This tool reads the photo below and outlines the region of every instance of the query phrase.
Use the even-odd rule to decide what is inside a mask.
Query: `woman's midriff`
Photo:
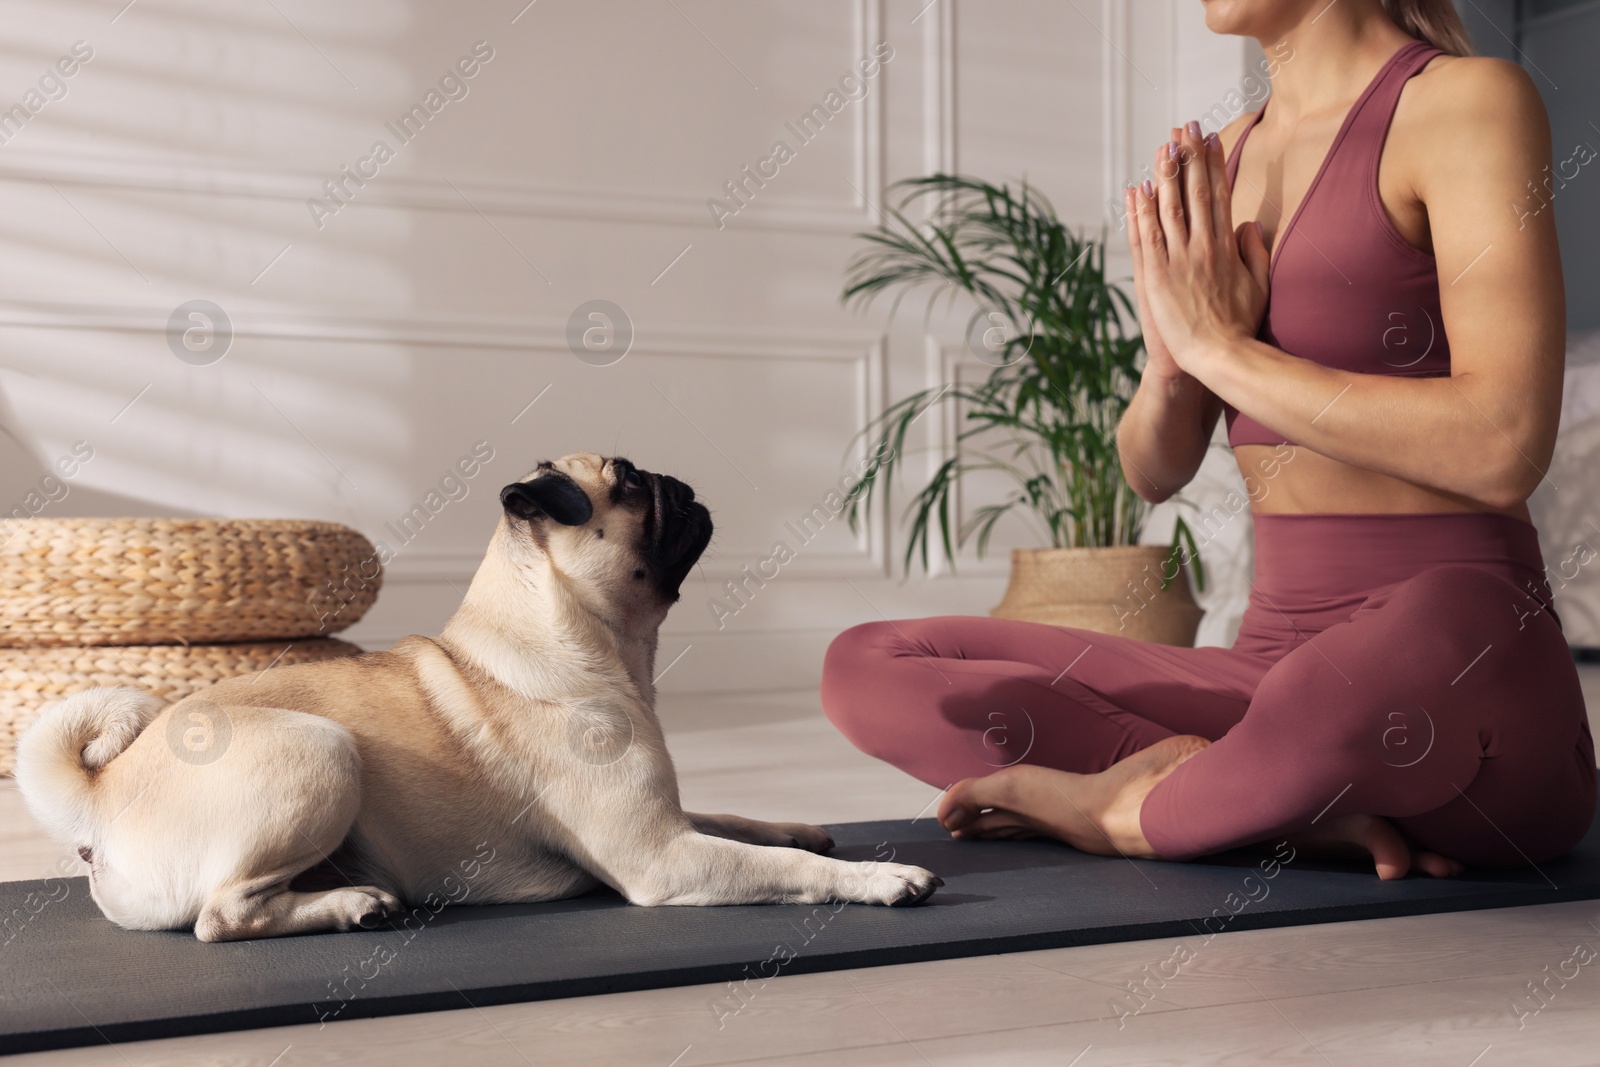
[[[1501,514],[1531,524],[1531,515],[1525,503],[1503,511],[1491,511],[1468,501],[1396,478],[1329,458],[1304,447],[1288,444],[1247,444],[1232,448],[1254,514],[1356,513],[1428,513],[1467,511]]]

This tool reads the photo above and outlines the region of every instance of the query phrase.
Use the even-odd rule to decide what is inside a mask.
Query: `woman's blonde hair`
[[[1411,36],[1426,41],[1451,55],[1465,56],[1474,54],[1470,39],[1463,23],[1451,0],[1382,0],[1385,12],[1401,29]]]

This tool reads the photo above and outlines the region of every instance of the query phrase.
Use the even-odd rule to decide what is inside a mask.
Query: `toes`
[[[882,864],[873,874],[866,893],[858,899],[863,903],[877,903],[897,907],[914,905],[928,898],[944,882],[931,872],[921,868],[900,864]]]
[[[1408,843],[1391,822],[1380,817],[1363,815],[1349,817],[1358,830],[1360,842],[1371,854],[1378,876],[1383,880],[1393,880],[1403,878],[1408,872],[1412,864],[1412,852]]]
[[[913,906],[920,903],[933,894],[934,887],[929,883],[925,885],[908,885],[907,891],[899,897],[889,902],[890,907],[904,907]]]
[[[1311,854],[1345,858],[1345,853],[1353,848],[1361,849],[1369,855],[1381,880],[1394,880],[1406,877],[1411,872],[1440,878],[1460,876],[1466,869],[1462,862],[1420,848],[1386,817],[1351,814],[1328,821],[1313,832],[1298,836],[1295,840],[1304,842]]]
[[[958,839],[1010,839],[1034,835],[1034,831],[1018,817],[1009,812],[998,810],[982,813],[974,819],[963,823],[960,828],[952,832],[952,836]]]
[[[1455,877],[1463,873],[1465,868],[1460,862],[1432,852],[1420,851],[1415,856],[1415,863],[1418,869],[1436,878]]]
[[[952,785],[941,799],[936,811],[936,817],[941,826],[952,832],[981,812],[981,807],[971,797],[977,779],[964,779]]]
[[[914,905],[922,902],[932,895],[936,888],[943,885],[942,879],[925,870],[918,868],[910,868],[916,874],[902,878],[902,890],[899,894],[886,902],[892,907],[901,907]]]
[[[996,831],[994,836],[1000,839],[1011,840],[1022,840],[1038,838],[1044,836],[1035,831],[1024,827],[1014,827]]]
[[[969,778],[956,783],[946,792],[937,810],[937,818],[944,829],[953,831],[977,818],[985,809],[1011,807],[1014,795],[1014,773],[1008,768],[993,774],[978,778]]]
[[[386,924],[391,916],[404,910],[399,900],[392,895],[374,887],[360,887],[358,891],[365,897],[364,903],[360,905],[356,917],[356,924],[363,929],[374,929]]]

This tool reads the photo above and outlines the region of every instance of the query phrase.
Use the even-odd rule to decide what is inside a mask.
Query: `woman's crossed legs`
[[[947,792],[938,816],[958,836],[1054,836],[1090,852],[1184,859],[1285,836],[1315,852],[1357,848],[1371,853],[1382,877],[1400,877],[1413,864],[1434,875],[1456,873],[1464,862],[1516,866],[1559,855],[1582,838],[1594,814],[1595,787],[1593,746],[1574,667],[1558,626],[1506,580],[1481,568],[1437,567],[1371,596],[1350,618],[1304,640],[1278,658],[1226,649],[1161,646],[1094,632],[985,618],[944,617],[860,626],[841,635],[827,653],[822,696],[829,717],[856,745]]]

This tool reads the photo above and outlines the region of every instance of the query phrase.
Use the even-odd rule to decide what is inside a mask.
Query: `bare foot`
[[[956,839],[1010,839],[1041,837],[1056,839],[1095,855],[1159,858],[1140,830],[1139,811],[1149,791],[1184,761],[1210,745],[1209,740],[1193,735],[1178,735],[1154,744],[1098,774],[1077,774],[1023,763],[980,778],[966,779],[953,785],[941,802],[936,816]],[[1332,819],[1308,831],[1287,836],[1288,843],[1306,855],[1340,859],[1371,859],[1381,880],[1403,878],[1412,869],[1434,877],[1457,877],[1465,868],[1460,862],[1416,847],[1388,820],[1373,815],[1354,814]]]
[[[1372,859],[1381,880],[1401,879],[1412,869],[1434,877],[1453,877],[1462,873],[1465,865],[1434,852],[1418,849],[1388,820],[1378,816],[1351,814],[1337,818],[1305,832],[1288,835],[1286,839],[1293,848],[1310,856],[1338,859]]]
[[[1147,793],[1178,765],[1211,744],[1205,738],[1183,734],[1159,741],[1097,774],[1079,774],[1026,764],[1013,765],[993,774],[955,783],[942,800],[936,817],[955,838],[1012,838],[1042,836],[1058,839],[1090,854],[1158,859],[1139,826],[1139,810]]]

